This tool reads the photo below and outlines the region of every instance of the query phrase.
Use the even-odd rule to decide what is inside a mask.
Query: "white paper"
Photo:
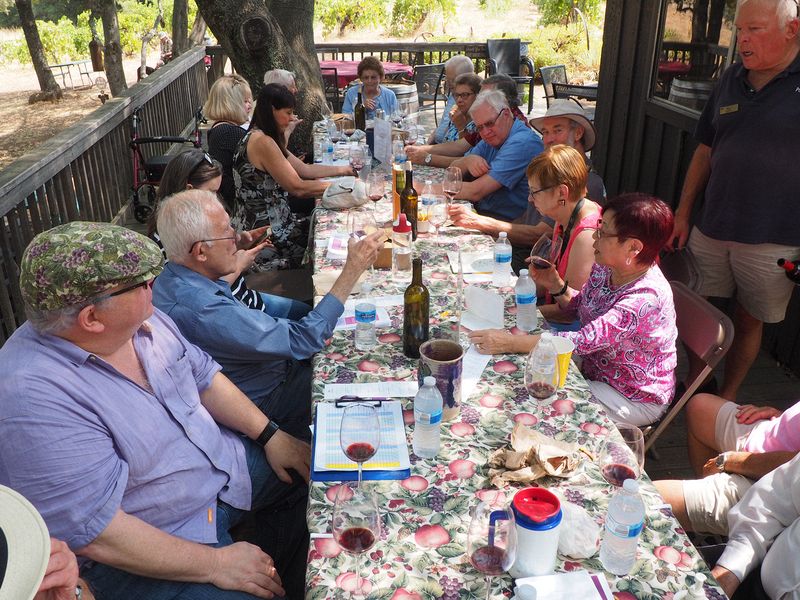
[[[366,398],[393,398],[414,397],[419,389],[419,384],[415,381],[388,381],[384,382],[379,382],[344,384],[326,384],[324,390],[324,400],[334,400],[347,395],[358,396]]]
[[[349,310],[345,309],[344,313],[340,316],[334,329],[337,330],[353,330],[356,328],[355,309]],[[376,328],[388,327],[392,324],[388,313],[385,308],[380,308],[376,307],[376,320],[374,324]]]
[[[328,239],[328,242],[326,258],[332,260],[339,260],[346,259],[348,255],[348,246],[349,236],[344,234],[335,234]]]
[[[614,600],[604,576],[600,574],[590,574],[584,570],[574,571],[535,577],[517,578],[515,582],[517,588],[527,584],[536,590],[536,600],[573,600],[577,598],[584,600]]]
[[[397,295],[376,296],[374,297],[370,296],[370,300],[374,303],[376,307],[383,307],[400,306],[404,304],[404,296],[399,294]],[[354,310],[355,306],[361,300],[352,298],[347,300],[344,306],[345,310]]]
[[[463,276],[464,283],[471,284],[487,283],[491,282],[493,277],[491,273],[468,273]]]
[[[480,259],[493,261],[493,254],[490,252],[464,252],[460,254],[463,266],[463,274],[469,274],[476,273],[473,267],[473,262]],[[458,273],[458,265],[459,251],[448,251],[447,254],[451,270],[454,273]],[[491,274],[491,270],[482,272]]]
[[[462,400],[468,399],[477,387],[483,373],[489,362],[493,357],[489,355],[480,354],[472,344],[464,355],[462,366]]]
[[[503,297],[495,292],[470,285],[465,288],[464,293],[466,308],[461,317],[461,325],[472,331],[484,329],[504,328],[504,311],[505,305]]]
[[[392,125],[390,121],[386,120],[376,119],[374,123],[374,157],[386,166],[392,163],[391,149],[391,141]]]

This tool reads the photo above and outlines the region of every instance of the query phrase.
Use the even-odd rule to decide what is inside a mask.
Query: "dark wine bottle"
[[[357,97],[357,101],[354,107],[354,124],[355,128],[362,131],[366,131],[366,109],[363,103],[362,94],[363,93],[359,92]]]
[[[400,212],[405,214],[412,227],[412,239],[416,241],[417,237],[418,205],[418,195],[413,185],[413,172],[409,161],[405,175],[405,186],[402,191],[400,197]]]
[[[785,271],[786,276],[793,282],[798,285],[800,285],[800,262],[795,262],[787,260],[782,258],[777,261],[778,266],[782,267]]]
[[[420,345],[429,339],[429,306],[430,298],[429,291],[422,282],[422,261],[419,257],[412,260],[413,273],[411,283],[404,292],[403,354],[410,358],[420,358],[419,349]]]

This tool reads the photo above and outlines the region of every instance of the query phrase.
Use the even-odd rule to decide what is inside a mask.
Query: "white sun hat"
[[[35,595],[44,576],[50,555],[50,542],[49,533],[44,520],[32,504],[16,491],[4,486],[0,486],[0,600],[31,600]],[[3,550],[7,550],[7,555],[3,556]]]
[[[584,130],[583,142],[584,150],[588,152],[594,146],[596,135],[595,129],[583,108],[573,101],[566,99],[558,99],[551,102],[550,106],[544,116],[530,119],[529,124],[541,134],[541,128],[545,119],[555,117],[565,117],[583,126]]]

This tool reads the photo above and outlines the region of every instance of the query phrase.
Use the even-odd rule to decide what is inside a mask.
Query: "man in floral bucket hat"
[[[198,599],[241,600],[290,594],[290,584],[302,590],[302,577],[285,576],[288,567],[304,563],[307,540],[304,517],[307,486],[287,471],[292,470],[308,480],[309,446],[284,433],[220,372],[220,368],[207,354],[184,339],[171,319],[151,306],[151,282],[162,269],[161,253],[155,243],[125,228],[99,223],[73,222],[37,235],[28,247],[21,261],[20,288],[30,320],[15,331],[0,351],[5,376],[0,380],[0,484],[11,486],[30,499],[43,516],[52,535],[65,541],[79,557],[82,575],[99,599]],[[246,517],[256,520],[260,548],[245,542],[234,543],[229,530]]]

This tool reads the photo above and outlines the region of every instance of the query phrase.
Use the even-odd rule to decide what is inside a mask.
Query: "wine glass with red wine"
[[[486,599],[490,596],[492,578],[505,572],[512,566],[516,557],[516,533],[514,516],[510,508],[495,510],[488,504],[481,501],[474,510],[468,530],[467,552],[471,565],[484,575],[486,580]]]
[[[548,269],[556,264],[561,249],[562,241],[561,236],[556,236],[551,239],[548,234],[544,234],[537,240],[532,249],[530,255],[530,266],[535,269],[544,270]]]
[[[461,191],[463,183],[462,170],[458,167],[451,167],[446,168],[443,181],[442,189],[448,200],[448,205],[452,202],[456,195]]]
[[[380,172],[374,171],[367,176],[367,193],[369,198],[373,203],[373,215],[375,212],[377,203],[384,197],[386,189],[386,183],[384,175]]]
[[[612,435],[604,443],[600,454],[599,465],[603,476],[607,482],[617,487],[622,487],[625,479],[638,479],[643,469],[644,463],[644,438],[641,430],[632,425],[619,422],[616,426],[621,435],[621,439]]]
[[[362,488],[362,468],[364,463],[375,455],[380,445],[380,421],[375,406],[367,404],[350,404],[344,409],[340,429],[340,445],[346,457],[358,465],[358,489]]]
[[[368,490],[360,488],[353,489],[349,484],[342,484],[337,491],[333,510],[332,529],[334,539],[345,552],[355,556],[356,587],[351,594],[355,597],[362,597],[368,595],[365,586],[367,580],[361,577],[361,555],[371,549],[380,536],[380,516],[376,496]]]

